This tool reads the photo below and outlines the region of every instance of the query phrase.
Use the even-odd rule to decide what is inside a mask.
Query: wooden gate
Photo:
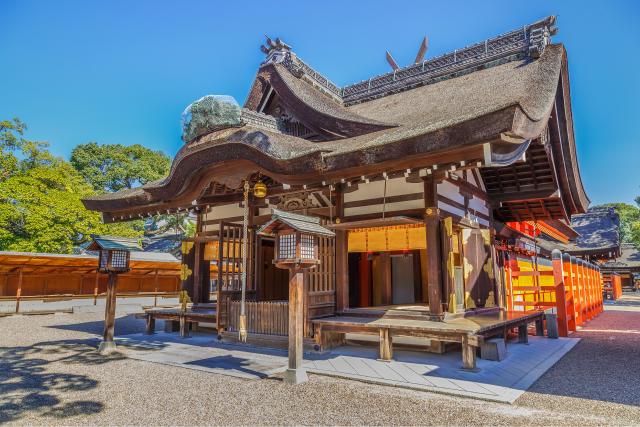
[[[219,331],[225,329],[229,323],[229,301],[241,299],[242,279],[242,251],[243,225],[220,221],[217,255],[218,276],[217,281],[217,323]],[[249,230],[246,288],[247,299],[255,299],[254,281],[252,277],[253,253],[254,246],[253,242],[254,232]]]

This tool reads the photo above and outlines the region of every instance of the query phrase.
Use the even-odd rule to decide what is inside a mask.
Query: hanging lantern
[[[253,191],[254,196],[258,198],[262,198],[266,197],[267,193],[267,186],[261,181],[257,181],[254,186]]]

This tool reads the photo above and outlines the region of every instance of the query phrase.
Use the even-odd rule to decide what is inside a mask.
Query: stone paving
[[[305,353],[305,366],[312,373],[387,385],[501,402],[512,403],[580,340],[572,338],[550,339],[542,337],[530,337],[529,344],[509,343],[507,358],[500,362],[479,359],[477,372],[464,371],[460,367],[460,353],[455,351],[442,355],[416,351],[398,350],[394,351],[394,361],[386,362],[377,360],[377,347],[358,345],[343,346],[323,354]],[[177,334],[157,333],[152,336],[138,334],[121,337],[118,341],[121,351],[131,358],[249,379],[265,378],[282,372],[287,364],[286,351],[271,349],[260,349],[252,346],[217,343],[210,335],[198,334],[186,339],[179,338]]]

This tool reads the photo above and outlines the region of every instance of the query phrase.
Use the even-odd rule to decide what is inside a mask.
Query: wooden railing
[[[288,309],[289,305],[287,301],[245,301],[245,311],[247,319],[247,331],[251,333],[273,335],[288,335]],[[227,303],[228,323],[228,330],[233,331],[237,331],[239,327],[240,301],[231,300]]]
[[[510,259],[505,265],[505,272],[507,287],[507,309],[516,310],[554,309],[557,314],[559,335],[566,337],[569,333],[593,318],[603,311],[602,278],[599,267],[593,264],[567,254],[563,254],[558,250],[553,250],[551,264],[547,260],[543,260],[539,263],[518,262],[516,258]]]

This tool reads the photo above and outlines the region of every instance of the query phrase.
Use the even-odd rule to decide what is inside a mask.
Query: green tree
[[[620,218],[620,233],[621,241],[624,242],[634,243],[640,247],[640,196],[635,200],[638,206],[634,206],[626,203],[611,203],[603,205],[604,206],[614,207]]]
[[[36,167],[50,164],[54,159],[52,155],[47,151],[48,144],[44,142],[30,141],[23,137],[26,125],[17,118],[11,120],[0,121],[0,181],[6,180],[15,174]]]
[[[98,213],[86,210],[80,200],[96,192],[73,167],[63,159],[53,156],[47,149],[47,143],[31,141],[23,137],[26,126],[18,119],[0,122],[0,215],[0,250],[39,252],[71,253],[75,247],[88,241],[91,234],[108,234],[132,237],[142,236],[142,221],[118,224],[103,224]]]
[[[100,145],[94,142],[78,145],[72,152],[70,160],[75,169],[90,183],[96,192],[111,192],[131,188],[162,178],[168,174],[170,163],[170,158],[160,151],[154,151],[138,144],[127,146],[119,144],[112,144]]]

